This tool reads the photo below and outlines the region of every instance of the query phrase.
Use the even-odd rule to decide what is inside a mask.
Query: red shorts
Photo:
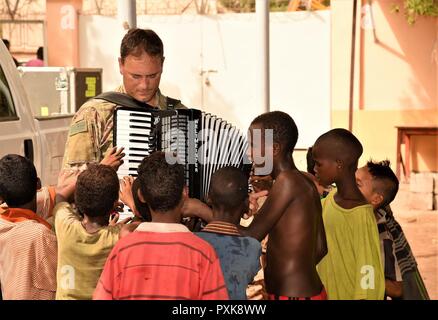
[[[327,296],[324,286],[321,291],[318,295],[311,297],[294,297],[280,296],[272,294],[269,294],[268,297],[269,300],[327,300]]]

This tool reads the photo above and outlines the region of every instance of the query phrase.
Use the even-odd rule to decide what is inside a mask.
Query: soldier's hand
[[[122,147],[120,148],[114,147],[109,150],[109,151],[99,164],[107,165],[111,167],[112,167],[116,172],[122,163],[123,165],[123,158],[125,155],[125,153],[123,153],[124,148]]]

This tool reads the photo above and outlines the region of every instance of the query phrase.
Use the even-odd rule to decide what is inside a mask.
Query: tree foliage
[[[438,0],[404,0],[404,10],[407,21],[410,25],[414,24],[419,16],[438,17]],[[400,10],[399,6],[393,5],[393,12],[399,12]]]

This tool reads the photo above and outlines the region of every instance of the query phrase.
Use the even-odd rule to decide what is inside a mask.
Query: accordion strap
[[[105,92],[93,98],[96,99],[100,99],[119,105],[128,107],[141,108],[148,108],[157,109],[152,106],[143,102],[137,100],[126,94],[113,91]],[[181,101],[167,96],[167,110],[174,110],[177,105],[181,103]]]
[[[174,110],[178,104],[182,103],[181,102],[180,100],[169,97],[167,97],[167,109],[170,110]]]
[[[105,92],[93,98],[96,99],[101,99],[117,105],[128,107],[139,108],[145,109],[143,108],[157,109],[150,105],[139,101],[126,94],[112,91],[108,92]]]

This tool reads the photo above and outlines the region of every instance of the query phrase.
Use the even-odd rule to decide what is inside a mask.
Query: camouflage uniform
[[[82,105],[74,116],[70,127],[69,134],[66,144],[63,162],[63,168],[77,168],[85,163],[100,162],[113,145],[113,112],[116,105],[112,103],[99,99],[91,99]],[[167,108],[167,98],[158,89],[158,107],[163,110]],[[120,86],[115,91],[117,92],[126,93],[124,87]],[[180,103],[175,108],[187,108]]]

